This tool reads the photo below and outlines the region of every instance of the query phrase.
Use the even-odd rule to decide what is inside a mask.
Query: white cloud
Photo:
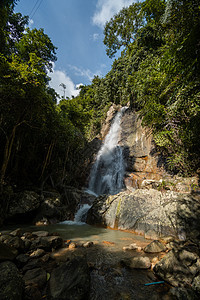
[[[96,8],[96,11],[92,19],[94,25],[96,25],[100,27],[101,28],[103,28],[106,22],[108,21],[117,13],[124,7],[128,7],[130,5],[135,1],[132,0],[98,0]]]
[[[66,88],[65,91],[65,97],[67,97],[71,98],[72,96],[76,97],[79,93],[78,84],[76,87],[75,85],[69,76],[66,75],[65,71],[56,70],[55,68],[55,64],[53,64],[53,73],[48,73],[49,77],[51,77],[51,81],[49,83],[50,87],[54,88],[57,93],[61,96],[63,96],[64,94],[63,88],[59,85],[62,83],[65,84]]]
[[[85,85],[82,83],[80,83],[76,85],[76,89],[81,89],[79,88]]]
[[[32,29],[34,23],[33,19],[29,19],[28,27],[31,29]]]
[[[73,70],[74,70],[76,76],[81,76],[86,78],[90,81],[92,81],[95,75],[102,76],[102,75],[101,71],[92,72],[91,70],[87,69],[79,68],[75,66],[69,65],[69,67]]]
[[[95,32],[92,36],[92,40],[95,41],[96,41],[100,38],[100,34],[96,33]]]

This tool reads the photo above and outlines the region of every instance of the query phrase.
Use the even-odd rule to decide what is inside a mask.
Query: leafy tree
[[[19,184],[44,184],[50,177],[50,182],[57,184],[64,182],[76,184],[75,179],[80,151],[84,144],[84,139],[79,129],[74,126],[67,115],[62,113],[56,106],[56,101],[57,95],[53,89],[48,86],[49,78],[46,71],[52,71],[52,62],[56,60],[56,48],[52,43],[49,37],[45,34],[43,29],[25,29],[28,19],[20,14],[14,14],[14,9],[15,1],[1,1],[0,6],[0,14],[3,18],[0,19],[0,33],[1,37],[0,58],[0,138],[1,142],[0,155],[0,180],[1,188],[5,182],[13,182]]]
[[[159,0],[146,0],[139,4],[133,5],[123,10],[107,23],[105,27],[105,37],[104,42],[107,48],[107,53],[111,58],[122,46],[124,50],[119,58],[114,63],[110,72],[105,77],[109,81],[108,88],[110,101],[123,104],[126,98],[131,101],[131,105],[138,110],[143,119],[143,124],[152,128],[155,143],[162,154],[166,156],[169,168],[176,172],[191,173],[200,166],[199,151],[200,147],[199,138],[200,130],[198,124],[200,103],[199,102],[199,53],[200,37],[199,32],[200,8],[197,0],[178,1],[174,0],[165,1]]]
[[[112,58],[115,54],[122,46],[127,47],[130,43],[134,41],[135,35],[136,34],[138,30],[143,24],[143,16],[141,12],[141,7],[142,7],[141,3],[134,3],[134,4],[128,7],[129,8],[124,8],[117,14],[108,22],[106,24],[104,30],[104,43],[107,47],[106,52],[109,57]]]

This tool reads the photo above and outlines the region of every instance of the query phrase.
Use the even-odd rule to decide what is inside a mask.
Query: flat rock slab
[[[37,236],[40,237],[47,237],[49,235],[48,231],[36,231],[32,232],[32,234]]]
[[[89,271],[87,263],[85,259],[81,257],[77,257],[68,262],[65,263],[53,270],[51,274],[50,283],[50,289],[51,299],[56,300],[66,299],[71,300],[76,300],[87,299],[87,295],[89,291],[89,287],[90,279]]]

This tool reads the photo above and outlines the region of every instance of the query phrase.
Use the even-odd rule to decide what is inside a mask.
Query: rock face
[[[142,126],[142,121],[135,112],[128,109],[122,118],[121,129],[121,144],[124,149],[124,155],[126,163],[126,171],[125,184],[127,188],[131,190],[134,188],[148,188],[165,189],[172,190],[180,192],[190,192],[194,189],[198,187],[198,177],[188,178],[182,178],[177,176],[173,177],[165,171],[165,162],[161,156],[156,152],[153,142],[153,137],[150,130]]]
[[[90,224],[101,224],[113,228],[134,230],[136,233],[143,234],[147,233],[150,231],[159,236],[166,236],[170,235],[178,237],[181,239],[188,237],[198,240],[199,236],[200,225],[198,220],[200,219],[200,210],[199,195],[180,194],[180,193],[169,191],[163,193],[154,189],[146,190],[138,189],[131,193],[123,192],[116,195],[106,196],[101,196],[97,198],[88,213],[87,222]]]
[[[183,178],[176,176],[172,176],[165,171],[165,160],[156,152],[152,135],[150,129],[142,126],[142,120],[135,111],[128,108],[123,115],[121,123],[121,129],[120,136],[121,134],[120,146],[123,150],[124,158],[126,164],[125,187],[131,191],[135,188],[151,188],[172,190],[180,192],[190,192],[198,188],[198,177],[188,178]],[[103,140],[108,132],[112,121],[116,113],[120,107],[113,104],[108,111],[106,119],[101,130],[101,139]]]

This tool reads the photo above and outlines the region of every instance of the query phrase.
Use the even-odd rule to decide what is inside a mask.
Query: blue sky
[[[133,0],[20,0],[16,6],[15,11],[30,16],[30,28],[44,28],[45,33],[50,37],[54,45],[58,47],[57,52],[57,60],[54,66],[54,72],[50,75],[52,79],[50,85],[61,95],[63,95],[62,88],[58,85],[63,82],[66,86],[66,96],[71,97],[72,95],[76,96],[79,91],[75,88],[80,84],[89,84],[95,75],[104,76],[110,69],[113,61],[107,57],[103,40],[103,29],[106,22],[124,6],[128,6],[134,2]]]

